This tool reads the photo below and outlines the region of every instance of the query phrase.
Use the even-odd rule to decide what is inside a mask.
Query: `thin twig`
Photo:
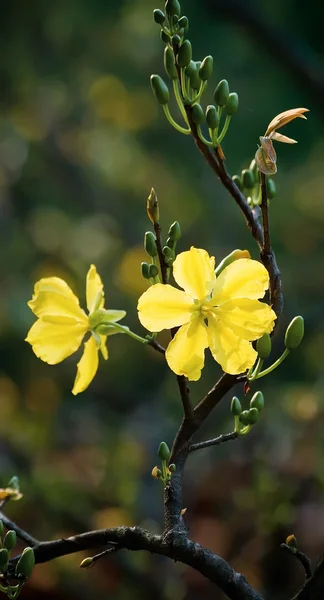
[[[203,449],[212,446],[219,445],[228,441],[234,440],[238,438],[238,432],[234,431],[226,434],[222,434],[215,438],[193,444],[189,447],[189,452],[193,452],[197,450]]]
[[[165,348],[156,341],[157,340],[151,339],[153,340],[148,341],[148,345],[150,346],[157,351],[163,355],[165,355]]]
[[[304,569],[305,573],[306,579],[310,579],[312,576],[312,567],[310,559],[305,554],[298,550],[294,548],[292,548],[288,545],[284,543],[283,542],[280,546],[280,547],[287,551],[299,561],[302,565]]]
[[[261,185],[261,209],[263,228],[264,238],[262,251],[266,253],[271,253],[270,227],[269,222],[268,205],[267,188],[266,177],[264,173],[260,171]]]
[[[13,530],[15,531],[18,538],[24,542],[29,546],[33,547],[37,546],[40,542],[18,526],[17,524],[9,519],[1,512],[0,513],[0,518],[4,525],[8,530]]]
[[[156,246],[157,248],[160,267],[161,272],[161,276],[163,284],[167,284],[168,282],[167,270],[168,268],[165,262],[163,253],[162,249],[161,234],[161,228],[159,223],[155,221],[153,225],[156,238]]]
[[[118,544],[113,542],[109,542],[114,545],[113,546],[91,557],[93,564],[102,558],[110,554],[116,553],[118,551],[122,549],[122,547]]]

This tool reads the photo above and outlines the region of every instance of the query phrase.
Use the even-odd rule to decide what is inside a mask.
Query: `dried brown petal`
[[[280,128],[294,119],[299,117],[300,118],[306,119],[303,113],[310,111],[306,108],[294,108],[296,109],[291,109],[283,112],[279,114],[269,123],[265,136],[269,135],[277,129]]]
[[[256,153],[255,155],[255,159],[258,169],[265,174],[269,175],[270,174],[274,175],[277,171],[276,163],[270,160],[266,157],[265,153],[262,148],[259,148]]]
[[[277,141],[285,143],[293,144],[298,142],[297,141],[293,139],[281,134],[277,132],[273,132],[271,135],[271,139]]]
[[[258,139],[260,139],[261,146],[268,160],[272,162],[276,163],[277,158],[276,153],[271,140],[269,137],[262,137],[262,136]]]

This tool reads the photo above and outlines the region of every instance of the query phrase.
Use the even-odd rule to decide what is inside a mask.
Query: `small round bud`
[[[18,562],[17,563],[15,571],[16,575],[22,574],[27,578],[29,578],[32,572],[33,568],[35,564],[35,558],[33,549],[30,547],[24,548],[24,550]]]
[[[176,47],[177,49],[180,46],[181,40],[180,36],[176,34],[176,35],[173,36],[171,40],[172,41],[172,45]]]
[[[168,265],[172,265],[172,264],[175,259],[175,255],[174,250],[167,246],[164,246],[162,251],[164,256],[165,263]]]
[[[170,20],[171,20],[171,25],[173,28],[177,28],[176,27],[178,23],[179,19],[177,15],[173,15]]]
[[[192,107],[192,119],[194,123],[199,125],[203,123],[205,120],[205,115],[202,107],[199,103],[195,103]]]
[[[6,569],[8,564],[9,558],[9,553],[7,549],[5,548],[1,549],[0,550],[0,573],[3,573]]]
[[[243,187],[247,189],[253,189],[255,185],[255,180],[254,175],[252,171],[248,169],[244,169],[242,172],[241,177],[242,177]]]
[[[253,396],[250,402],[250,407],[251,409],[254,408],[258,410],[259,412],[263,410],[264,406],[264,397],[262,392],[261,391],[257,391]]]
[[[227,104],[229,97],[229,86],[227,80],[223,79],[218,84],[214,92],[214,97],[215,103],[219,106],[224,106]]]
[[[196,64],[192,59],[187,67],[186,65],[185,72],[185,74],[189,77],[190,77],[195,73],[197,73],[197,68]]]
[[[82,568],[88,569],[94,566],[95,562],[92,557],[88,557],[83,560],[82,561],[79,566]]]
[[[186,67],[189,65],[192,58],[192,47],[190,41],[187,39],[183,41],[183,42],[179,49],[177,56],[177,62],[180,67]]]
[[[229,97],[227,102],[225,106],[225,113],[230,116],[236,113],[238,109],[239,101],[238,94],[234,92],[229,94]]]
[[[145,233],[144,240],[144,248],[146,252],[150,257],[154,257],[157,256],[158,251],[157,253],[156,238],[152,231],[148,231]]]
[[[199,74],[197,65],[198,64],[193,61],[191,61],[188,67],[189,68],[191,69],[191,72],[189,76],[190,78],[190,84],[191,88],[195,90],[199,90],[201,81],[199,77]]]
[[[298,545],[297,544],[297,539],[293,533],[286,538],[286,544],[290,547],[294,549],[297,549]]]
[[[169,42],[169,38],[170,39],[168,34],[165,31],[161,30],[160,33],[160,37],[162,41],[166,44],[170,43]]]
[[[147,200],[146,206],[147,212],[148,217],[153,224],[158,223],[159,221],[159,205],[157,196],[155,191],[154,188],[152,188],[148,197]]]
[[[165,9],[166,13],[170,16],[176,15],[179,17],[181,13],[181,8],[180,4],[178,0],[167,0],[165,4]]]
[[[164,51],[164,67],[167,74],[171,79],[177,79],[177,72],[176,67],[174,61],[174,55],[173,50],[169,47],[171,46],[166,46],[165,50]]]
[[[274,198],[276,194],[276,185],[274,179],[270,178],[268,178],[267,181],[267,195],[270,200]]]
[[[233,262],[236,260],[243,258],[251,258],[251,256],[248,250],[243,250],[237,249],[233,251],[222,260],[216,268],[215,271],[217,278],[223,270]]]
[[[149,276],[150,278],[154,278],[157,277],[158,273],[158,269],[156,265],[152,264],[149,267]]]
[[[232,178],[233,181],[236,185],[240,191],[243,191],[243,185],[241,180],[239,176],[238,175],[234,175]]]
[[[175,473],[176,471],[176,466],[173,462],[172,464],[170,464],[168,468],[170,469],[168,470],[172,473]]]
[[[141,265],[141,269],[142,275],[145,279],[149,279],[150,277],[150,265],[146,262],[142,262]]]
[[[187,32],[189,28],[189,21],[187,17],[185,16],[183,16],[179,19],[178,24],[178,25],[180,29],[184,29],[184,33],[188,33]]]
[[[160,459],[167,462],[170,456],[170,451],[168,445],[163,441],[162,441],[159,446],[158,451],[158,455]]]
[[[239,416],[242,412],[242,407],[240,402],[238,398],[234,396],[231,402],[231,412],[233,416]]]
[[[208,105],[206,111],[206,120],[209,128],[213,130],[217,128],[219,124],[219,117],[215,106],[213,105]]]
[[[17,538],[16,533],[14,530],[9,530],[5,536],[3,542],[4,547],[8,549],[9,551],[15,547]]]
[[[304,336],[304,320],[302,316],[296,316],[291,322],[288,327],[286,331],[285,338],[284,342],[287,349],[291,350],[297,348],[300,344]]]
[[[157,24],[163,24],[166,18],[166,16],[163,11],[159,9],[155,9],[153,12],[153,16],[154,20]]]
[[[207,81],[212,76],[213,68],[213,57],[210,55],[204,58],[199,68],[199,76],[202,81]]]
[[[152,470],[151,474],[153,478],[160,479],[162,477],[162,473],[160,469],[156,466],[152,469]]]
[[[153,74],[150,78],[151,85],[153,92],[155,95],[158,101],[161,105],[167,104],[170,98],[170,94],[167,86],[164,81],[159,75]]]
[[[259,417],[259,412],[257,408],[253,407],[248,411],[248,415],[249,423],[252,425],[256,423],[258,421]]]
[[[260,358],[263,360],[267,359],[271,352],[271,349],[272,345],[270,335],[266,332],[262,337],[257,340],[256,345],[256,350]]]
[[[180,225],[178,221],[174,221],[176,222],[172,223],[169,229],[168,234],[172,241],[176,242],[180,239],[181,235],[181,230]]]
[[[250,423],[249,415],[249,411],[248,410],[244,410],[239,416],[239,418],[240,422],[244,425],[249,425]]]

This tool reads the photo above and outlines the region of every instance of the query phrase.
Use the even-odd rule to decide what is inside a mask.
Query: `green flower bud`
[[[253,407],[248,411],[248,415],[249,423],[252,425],[256,423],[258,421],[259,417],[259,412],[257,408]]]
[[[211,77],[213,70],[213,57],[210,55],[204,58],[199,68],[199,76],[202,81],[207,81]]]
[[[235,260],[237,260],[241,258],[251,258],[250,254],[247,250],[243,250],[237,249],[233,251],[222,260],[216,268],[215,271],[217,277],[219,276],[221,272]]]
[[[186,65],[185,72],[185,74],[189,77],[191,77],[193,74],[197,73],[197,68],[196,64],[192,59],[187,67]]]
[[[174,55],[173,50],[169,47],[171,46],[166,46],[164,53],[164,67],[167,74],[171,79],[177,79],[177,72],[176,67],[174,61]]]
[[[257,340],[256,345],[256,350],[259,356],[262,360],[265,360],[270,354],[272,345],[270,335],[266,332],[262,337]]]
[[[174,35],[171,40],[172,41],[172,45],[176,47],[177,49],[180,45],[181,41],[181,39],[179,35]]]
[[[177,62],[180,67],[186,67],[189,65],[192,58],[192,47],[190,41],[187,39],[183,41],[183,42],[179,49],[177,56]]]
[[[84,559],[83,559],[79,566],[82,568],[88,569],[94,566],[95,562],[92,557],[88,557]]]
[[[219,124],[219,117],[216,109],[214,105],[208,105],[206,111],[206,120],[209,128],[213,130],[217,128]]]
[[[171,25],[174,29],[175,27],[176,29],[178,22],[179,19],[177,15],[173,15],[170,20],[171,20]]]
[[[257,411],[261,412],[263,410],[264,406],[264,397],[262,392],[261,391],[257,391],[253,396],[250,402],[250,408],[257,409]]]
[[[242,176],[243,187],[247,189],[253,189],[255,185],[255,180],[254,175],[252,171],[248,169],[244,169],[242,172],[241,176]]]
[[[18,562],[17,563],[15,571],[16,575],[23,574],[27,580],[29,578],[32,572],[33,568],[35,564],[35,558],[33,549],[30,547],[26,547],[23,552]]]
[[[165,263],[168,265],[171,265],[175,259],[175,252],[170,247],[166,246],[165,245],[162,251],[164,256]]]
[[[234,396],[231,402],[231,412],[233,416],[239,416],[242,412],[242,407],[240,402],[238,398]]]
[[[180,4],[178,0],[167,0],[165,4],[165,10],[167,14],[167,15],[171,16],[176,15],[179,17],[181,13],[181,8]]]
[[[158,24],[163,24],[166,18],[166,17],[162,10],[158,9],[156,9],[153,11],[153,15],[154,21]]]
[[[248,410],[244,410],[239,416],[239,418],[240,422],[244,425],[249,425],[250,423],[249,412]]]
[[[178,24],[179,28],[182,29],[182,28],[184,29],[184,33],[188,33],[187,32],[189,28],[189,21],[187,17],[185,16],[183,16],[179,19]]]
[[[156,265],[152,264],[151,264],[149,268],[149,277],[151,278],[155,278],[158,274],[158,269]]]
[[[165,245],[172,249],[173,249],[174,245],[174,243],[172,239],[170,238],[172,237],[168,237],[166,241],[166,244]]]
[[[4,531],[4,526],[2,520],[0,520],[0,537],[3,537]]]
[[[276,194],[276,185],[274,179],[270,178],[268,178],[267,181],[267,195],[270,200],[274,198]]]
[[[170,39],[168,34],[164,31],[161,29],[160,33],[160,37],[162,41],[166,44],[170,43],[169,42],[169,38]]]
[[[173,462],[172,464],[170,464],[168,468],[170,469],[168,470],[172,473],[175,473],[176,471],[176,466]]]
[[[17,538],[16,533],[14,530],[9,530],[5,536],[3,542],[4,547],[8,549],[9,551],[15,547]]]
[[[192,106],[192,118],[194,123],[199,125],[203,123],[205,120],[205,115],[202,106],[198,103],[197,103]]]
[[[153,224],[158,223],[159,221],[159,208],[158,199],[155,191],[154,188],[152,188],[148,197],[146,206],[147,212],[148,217]]]
[[[214,92],[214,97],[215,103],[219,106],[224,106],[227,104],[229,97],[229,86],[227,80],[223,79],[218,84]]]
[[[181,235],[181,230],[180,225],[178,221],[175,221],[170,227],[168,233],[168,234],[172,241],[176,242],[180,239]]]
[[[164,81],[159,75],[153,74],[150,78],[151,85],[153,92],[155,95],[158,101],[161,105],[167,104],[170,98],[170,96],[168,88]]]
[[[197,64],[193,61],[192,60],[187,68],[191,68],[191,72],[189,76],[190,78],[190,84],[191,88],[195,90],[199,90],[201,81],[199,76]]]
[[[142,262],[141,265],[142,276],[146,279],[149,279],[150,277],[150,265],[146,262]]]
[[[6,571],[9,559],[9,553],[7,549],[5,548],[1,549],[0,550],[0,573],[2,573],[5,571]]]
[[[154,257],[157,256],[156,238],[152,231],[148,231],[145,233],[144,240],[144,248],[146,252],[150,257]]]
[[[238,109],[239,101],[238,94],[234,92],[229,94],[229,97],[227,102],[225,106],[225,113],[228,115],[232,115],[236,113]]]
[[[286,331],[285,338],[284,342],[287,349],[291,350],[297,348],[300,344],[304,336],[304,320],[302,316],[296,316],[291,322],[288,327]]]
[[[168,445],[163,441],[162,441],[159,446],[158,451],[158,455],[160,459],[167,462],[170,456],[170,451]]]
[[[236,185],[240,191],[243,191],[243,185],[241,180],[239,176],[238,175],[234,175],[232,178],[233,181]]]

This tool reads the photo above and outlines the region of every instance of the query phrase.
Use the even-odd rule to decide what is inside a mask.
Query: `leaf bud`
[[[155,191],[154,188],[152,188],[149,195],[147,199],[147,205],[146,203],[147,213],[148,217],[153,224],[158,223],[159,221],[159,205],[157,196]]]
[[[192,107],[192,119],[195,124],[200,125],[205,121],[205,115],[202,107],[199,103],[195,103]]]
[[[258,410],[259,412],[263,410],[264,406],[264,397],[262,392],[261,391],[257,391],[253,396],[250,402],[250,407],[251,409],[254,408]]]
[[[176,47],[177,49],[180,46],[181,40],[180,36],[176,34],[176,35],[173,36],[171,40],[172,41],[172,45]]]
[[[151,474],[153,478],[160,479],[162,477],[162,473],[160,469],[156,466],[152,469],[152,470]]]
[[[216,268],[215,271],[217,278],[223,270],[233,262],[236,260],[243,258],[251,258],[251,256],[248,250],[243,250],[237,249],[233,251],[222,260]]]
[[[239,176],[237,175],[233,175],[232,178],[233,181],[236,185],[240,191],[243,191],[243,187],[242,182]]]
[[[26,547],[23,552],[18,562],[17,563],[15,571],[16,575],[22,574],[28,579],[32,572],[33,568],[35,564],[35,558],[33,549],[30,547]]]
[[[164,54],[164,67],[167,74],[171,79],[177,79],[177,72],[176,67],[174,61],[174,55],[173,51],[170,47],[169,45],[165,47]]]
[[[155,95],[158,101],[161,105],[167,104],[170,98],[170,96],[168,88],[164,81],[159,75],[155,74],[153,74],[150,78],[151,85],[153,92]]]
[[[214,97],[215,103],[219,106],[224,106],[227,104],[229,97],[229,86],[227,80],[223,79],[218,84],[214,92]]]
[[[172,241],[176,242],[180,239],[181,235],[181,230],[180,225],[178,221],[174,221],[176,222],[172,223],[169,229],[168,234]]]
[[[263,360],[267,359],[271,352],[271,349],[272,345],[270,335],[266,332],[262,337],[257,340],[256,345],[256,350],[260,358]]]
[[[177,62],[180,67],[186,67],[189,65],[192,58],[192,47],[190,41],[187,39],[183,41],[183,42],[179,49],[177,56]]]
[[[290,547],[294,549],[297,549],[298,545],[297,544],[297,539],[293,533],[286,538],[286,544]]]
[[[176,15],[179,17],[181,13],[181,8],[180,4],[178,0],[167,0],[165,4],[165,10],[169,17],[170,16]]]
[[[168,265],[171,265],[175,259],[175,254],[173,250],[167,246],[164,246],[162,251],[164,256],[165,263]]]
[[[145,233],[144,240],[144,248],[146,252],[150,257],[154,257],[157,256],[156,238],[152,231],[148,231]]]
[[[274,179],[269,177],[267,180],[267,195],[270,200],[274,198],[276,194],[276,185]]]
[[[145,279],[149,279],[150,277],[150,265],[146,262],[142,262],[141,265],[141,269],[142,275]]]
[[[248,414],[249,424],[253,425],[254,424],[258,421],[259,417],[259,412],[257,408],[254,407],[249,409]]]
[[[159,9],[155,9],[153,12],[153,16],[154,20],[157,24],[163,24],[166,18],[166,17],[163,11]]]
[[[185,74],[189,77],[190,77],[195,73],[197,73],[197,67],[195,61],[191,60],[189,64],[185,68]]]
[[[166,44],[170,43],[169,42],[169,36],[165,31],[161,29],[160,33],[160,37],[162,41]]]
[[[158,455],[160,459],[167,462],[170,456],[170,451],[168,445],[163,441],[162,441],[159,446],[158,451]]]
[[[211,77],[213,70],[213,57],[210,55],[204,58],[199,68],[199,76],[202,81],[207,81]]]
[[[189,28],[189,21],[187,17],[185,16],[183,16],[179,19],[178,24],[179,28],[182,29],[182,28],[184,29],[184,33],[188,33],[187,32]]]
[[[5,571],[6,571],[9,559],[9,553],[7,549],[5,548],[1,549],[0,550],[0,573],[2,573]]]
[[[9,530],[5,536],[3,542],[3,546],[9,550],[9,551],[15,547],[17,538],[16,533],[14,530]]]
[[[219,124],[219,117],[215,106],[213,105],[208,105],[206,109],[206,120],[209,128],[213,130],[217,128]]]
[[[81,568],[89,569],[90,568],[94,566],[95,562],[92,557],[88,557],[84,559],[83,559],[79,566]]]
[[[158,267],[156,265],[152,264],[149,267],[149,276],[150,278],[154,278],[157,277],[158,273]]]
[[[255,180],[254,175],[252,171],[248,169],[244,169],[242,172],[241,177],[242,177],[243,187],[247,189],[253,189],[255,185]]]
[[[302,316],[296,316],[291,322],[288,327],[286,331],[285,338],[284,342],[287,349],[291,350],[297,348],[300,344],[304,336],[304,320]]]
[[[176,465],[173,463],[171,463],[168,468],[170,469],[168,470],[172,473],[175,473],[176,471]]]
[[[240,422],[244,425],[249,425],[250,423],[249,415],[249,411],[248,410],[244,410],[239,416],[239,418]]]
[[[241,404],[239,400],[236,396],[234,396],[231,402],[231,412],[233,416],[239,416],[242,412],[242,408]]]
[[[229,97],[227,102],[225,106],[225,113],[230,116],[236,113],[238,109],[239,101],[238,94],[234,92],[229,94]]]

